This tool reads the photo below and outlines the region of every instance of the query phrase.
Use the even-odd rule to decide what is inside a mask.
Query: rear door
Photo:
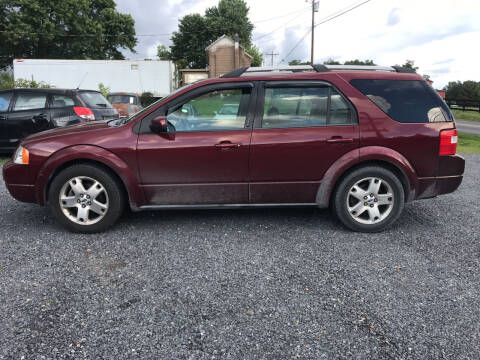
[[[359,133],[355,109],[339,91],[328,83],[307,81],[303,82],[266,82],[257,111],[251,145],[250,172],[250,203],[314,203],[319,186],[326,171],[341,156],[358,147]]]
[[[253,121],[254,83],[211,84],[194,90],[171,101],[152,114],[143,119],[141,133],[138,138],[137,153],[139,170],[145,195],[149,204],[154,205],[234,204],[241,203],[248,203],[248,172],[249,150]],[[169,123],[169,132],[165,134],[157,134],[150,131],[149,126],[151,119],[156,116],[166,116]],[[218,113],[223,104],[232,104],[236,106],[237,114],[223,115]]]
[[[13,95],[13,91],[6,92],[1,92],[0,95],[0,148],[11,148],[12,146],[9,141],[9,137],[6,130],[6,125],[11,102],[12,104]]]
[[[15,94],[11,111],[8,115],[7,119],[4,124],[5,134],[6,141],[12,146],[9,147],[15,147],[20,140],[31,134],[39,132],[48,129],[50,126],[50,118],[47,100],[47,92],[37,91],[17,90]]]

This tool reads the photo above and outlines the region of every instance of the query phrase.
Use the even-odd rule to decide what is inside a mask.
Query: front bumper
[[[11,161],[11,160],[4,164],[3,169],[3,178],[6,186],[11,196],[18,200],[23,202],[34,203],[38,203],[36,196],[36,189],[35,185],[22,183],[29,178],[29,166],[16,164]]]
[[[437,177],[419,178],[418,181],[418,190],[416,198],[419,199],[429,198],[453,192],[458,189],[463,179],[463,175],[465,166],[465,162],[464,158],[458,155],[454,155],[452,156],[440,156]]]

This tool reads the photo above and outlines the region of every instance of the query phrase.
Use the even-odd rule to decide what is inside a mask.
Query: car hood
[[[111,128],[108,124],[109,120],[107,121],[99,121],[85,122],[70,126],[62,127],[44,131],[28,136],[21,142],[25,143],[42,140],[49,138],[68,135],[73,134],[77,134],[82,132],[93,131],[107,128]]]

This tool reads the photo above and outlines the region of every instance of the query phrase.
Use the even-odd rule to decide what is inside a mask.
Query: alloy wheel
[[[347,207],[349,215],[357,222],[364,224],[376,224],[387,218],[393,209],[395,198],[391,185],[385,180],[378,177],[367,177],[356,182],[349,190],[347,198]]]
[[[62,187],[59,194],[60,208],[68,219],[77,224],[84,225],[91,225],[96,223],[103,219],[108,211],[109,207],[109,199],[108,194],[104,186],[98,181],[92,178],[84,176],[80,176],[69,179]]]

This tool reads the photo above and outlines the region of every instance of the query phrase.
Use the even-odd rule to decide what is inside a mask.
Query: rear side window
[[[93,108],[112,108],[112,106],[108,101],[101,93],[95,92],[81,92],[79,95],[81,99],[85,102],[88,107]]]
[[[47,94],[43,93],[19,93],[15,102],[14,111],[30,110],[37,109],[42,109],[46,107]]]
[[[63,95],[53,95],[52,98],[52,107],[55,108],[60,108],[69,106],[73,106],[75,105],[74,101],[71,97]]]
[[[332,125],[346,125],[354,123],[353,118],[352,110],[340,94],[334,89],[330,87],[282,87],[265,88],[264,114],[262,124],[262,128],[278,128],[301,127],[323,126]]]
[[[453,116],[445,103],[433,89],[426,83],[422,81],[398,80],[382,80],[360,79],[353,79],[350,83],[366,96],[391,118],[399,122],[406,123],[422,123],[448,121],[453,121]]]
[[[10,102],[12,98],[13,94],[12,92],[7,92],[5,93],[0,93],[0,112],[7,112],[9,107]]]

